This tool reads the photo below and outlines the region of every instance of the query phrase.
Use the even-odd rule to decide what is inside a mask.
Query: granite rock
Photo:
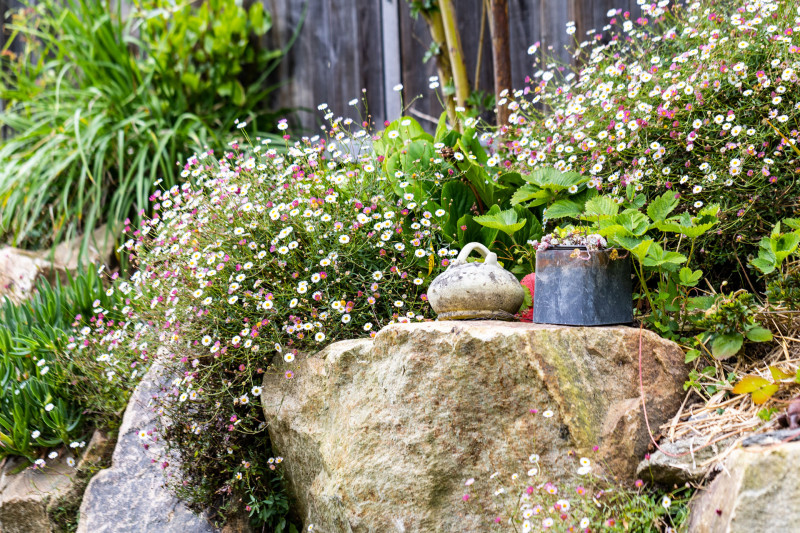
[[[139,432],[155,429],[158,416],[152,405],[152,399],[164,382],[169,379],[169,374],[161,364],[155,362],[132,395],[122,421],[116,446],[113,454],[111,467],[96,474],[87,486],[80,509],[78,533],[210,533],[216,531],[203,516],[197,515],[172,495],[164,485],[165,479],[158,464],[152,462],[161,455],[162,445],[157,441],[148,438],[149,449],[144,448],[145,440],[140,438]]]
[[[750,533],[754,532],[787,533],[798,531],[800,520],[800,477],[796,474],[800,461],[800,441],[761,446],[757,445],[735,449],[725,462],[723,469],[702,493],[698,493],[691,505],[689,529],[692,533]]]
[[[373,339],[341,341],[295,363],[295,379],[287,380],[280,375],[265,375],[261,399],[275,453],[284,457],[283,466],[294,511],[318,532],[421,531],[485,531],[488,517],[478,506],[465,517],[461,500],[465,478],[487,479],[493,471],[526,472],[530,453],[538,453],[553,479],[573,475],[576,462],[566,452],[590,453],[593,446],[600,446],[594,455],[621,478],[633,480],[639,459],[646,454],[649,438],[642,414],[638,382],[639,329],[624,327],[582,328],[487,321],[402,324],[386,327]],[[682,402],[686,369],[679,346],[645,330],[642,334],[644,387],[651,427],[657,427],[673,416]],[[554,413],[549,419],[542,415],[547,409]]]

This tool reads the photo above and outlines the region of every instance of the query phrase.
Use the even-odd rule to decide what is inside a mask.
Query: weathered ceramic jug
[[[497,261],[497,256],[480,243],[471,243],[466,245],[445,272],[434,279],[428,290],[428,299],[439,320],[476,319],[489,319],[512,320],[524,301],[524,289],[514,275],[501,267]],[[483,263],[475,262],[469,263],[465,260],[473,250],[478,250],[485,258]]]

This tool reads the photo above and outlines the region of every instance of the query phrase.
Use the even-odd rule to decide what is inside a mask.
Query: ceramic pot
[[[433,280],[428,291],[428,299],[439,320],[486,319],[513,320],[524,300],[524,289],[514,275],[501,267],[497,261],[497,256],[480,243],[470,243],[463,248],[458,256],[449,266],[446,271]],[[479,251],[485,258],[483,263],[475,262],[469,263],[465,260],[473,250]]]

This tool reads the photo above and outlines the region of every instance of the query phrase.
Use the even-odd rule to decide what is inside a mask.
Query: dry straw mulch
[[[722,387],[718,386],[729,374],[734,373],[738,379],[746,375],[757,375],[772,382],[769,366],[775,366],[794,377],[800,367],[800,312],[773,306],[761,310],[758,317],[762,324],[772,330],[775,339],[768,345],[749,345],[754,348],[753,353],[723,361],[710,361],[716,368],[715,374],[702,382],[706,385],[716,385],[719,390],[708,397],[695,388],[690,388],[679,411],[671,420],[660,427],[660,434],[663,440],[672,442],[693,437],[703,447],[712,447],[715,453],[711,458],[696,465],[702,468],[721,463],[743,440],[754,435],[779,429],[778,418],[786,409],[789,402],[800,393],[800,385],[792,379],[781,380],[779,391],[763,405],[755,405],[750,394],[730,395],[733,384]],[[778,410],[767,423],[758,416],[759,411],[774,408]]]

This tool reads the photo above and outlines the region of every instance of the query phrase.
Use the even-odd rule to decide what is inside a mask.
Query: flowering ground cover
[[[119,412],[120,396],[155,356],[168,360],[177,374],[156,401],[165,423],[141,434],[142,444],[164,438],[169,449],[160,463],[173,490],[198,510],[213,507],[220,522],[243,509],[256,525],[291,532],[281,474],[282,458],[272,455],[259,400],[264,373],[294,378],[293,361],[336,340],[371,335],[388,323],[433,319],[425,295],[426,287],[466,242],[483,242],[521,279],[533,272],[536,247],[561,236],[593,234],[592,246],[608,244],[631,253],[637,274],[636,317],[653,330],[682,344],[693,369],[686,387],[702,402],[739,392],[753,395],[753,407],[795,391],[797,363],[791,359],[752,389],[732,387],[776,345],[772,336],[794,330],[770,316],[774,310],[797,311],[799,222],[793,218],[800,198],[797,118],[800,111],[800,9],[787,0],[661,2],[644,5],[641,18],[616,9],[609,12],[609,24],[576,46],[577,69],[543,61],[526,87],[497,102],[511,111],[509,123],[494,128],[458,111],[458,124],[447,124],[445,115],[432,135],[407,116],[376,129],[367,118],[336,118],[321,104],[327,123],[318,137],[290,138],[285,120],[278,124],[283,143],[248,137],[248,123],[238,122],[238,139],[220,151],[208,149],[181,162],[182,186],[158,183],[149,200],[154,215],[138,226],[127,221],[120,255],[136,268],[131,277],[114,275],[106,292],[93,277],[91,295],[57,304],[58,322],[33,341],[0,340],[6,368],[2,408],[3,452],[42,461],[45,448],[81,441],[81,412]],[[498,530],[642,530],[681,527],[686,514],[683,487],[664,494],[640,486],[620,487],[599,475],[591,459],[575,457],[577,481],[556,487],[535,453],[528,472],[501,473],[489,480],[474,480],[465,472],[465,506],[479,498],[497,498]],[[769,405],[757,408],[766,428],[778,409]],[[3,317],[11,331],[12,315],[26,312],[6,307]],[[545,409],[539,417],[547,424],[554,413]],[[48,323],[50,317],[34,311],[35,320]],[[29,357],[7,358],[27,350]]]

